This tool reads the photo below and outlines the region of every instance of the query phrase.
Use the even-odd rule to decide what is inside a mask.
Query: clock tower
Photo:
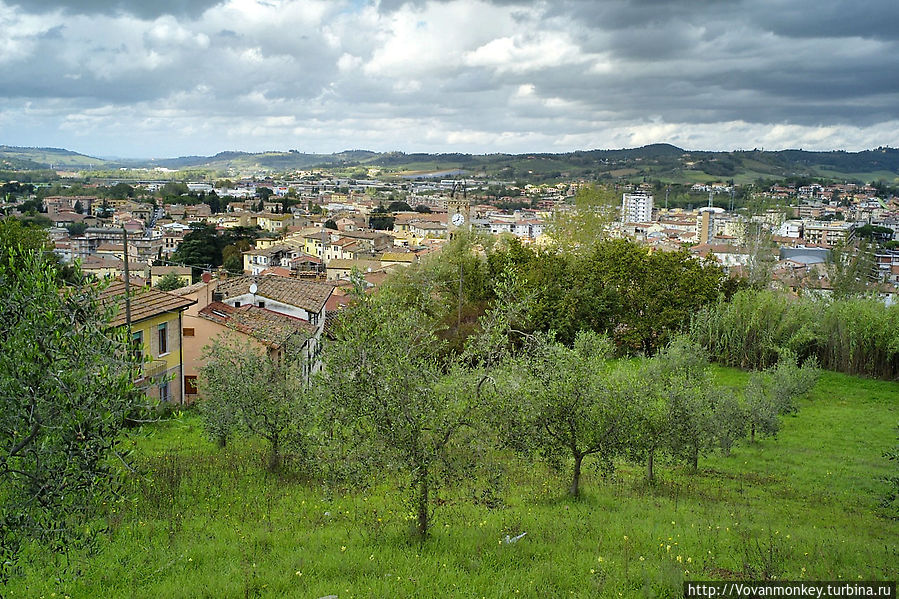
[[[471,230],[470,218],[471,212],[470,202],[467,197],[467,193],[464,186],[464,182],[459,184],[454,183],[449,200],[447,202],[448,223],[447,224],[449,237],[451,240],[457,230]],[[459,197],[458,187],[461,187],[461,198]]]

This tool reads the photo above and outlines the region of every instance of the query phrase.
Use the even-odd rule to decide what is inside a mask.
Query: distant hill
[[[56,148],[37,148],[0,145],[0,168],[15,170],[30,170],[50,168],[69,170],[76,170],[90,168],[104,167],[110,165],[108,161],[88,156],[67,150]]]
[[[634,148],[610,150],[587,150],[564,153],[493,154],[376,152],[365,150],[351,150],[330,154],[309,154],[294,150],[253,153],[234,151],[221,152],[212,156],[187,156],[165,159],[114,161],[96,158],[58,148],[22,148],[0,145],[0,170],[28,170],[52,168],[70,170],[137,168],[199,169],[215,176],[230,176],[236,174],[284,173],[318,167],[358,177],[371,168],[377,169],[381,176],[424,176],[459,171],[504,180],[547,181],[574,178],[618,180],[657,180],[674,183],[686,183],[731,180],[741,183],[797,177],[839,180],[882,181],[892,184],[899,182],[899,149],[881,148],[859,152],[832,151],[816,152],[800,150],[765,151],[761,150],[722,152],[692,151],[663,143]]]

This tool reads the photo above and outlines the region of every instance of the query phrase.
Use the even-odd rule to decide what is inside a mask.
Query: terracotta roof
[[[151,275],[165,275],[170,273],[174,273],[178,275],[190,275],[192,271],[191,267],[171,266],[151,266],[150,269]]]
[[[224,299],[247,294],[251,284],[255,283],[258,287],[255,295],[314,312],[320,312],[333,290],[332,285],[304,280],[277,276],[255,276],[247,275],[230,278],[219,283],[216,291],[223,294]]]
[[[350,259],[333,259],[327,262],[327,270],[351,270],[354,266],[362,272],[368,272],[382,268],[380,262],[376,260]]]
[[[446,224],[448,221],[448,213],[403,213],[396,215],[396,224],[408,224],[428,222]]]
[[[379,287],[386,279],[389,276],[387,272],[383,271],[364,273],[363,278],[366,282],[375,287]]]
[[[327,303],[326,319],[331,318],[331,314],[352,302],[351,296],[343,294],[344,295],[339,295],[335,294],[330,297]]]
[[[314,335],[316,331],[316,327],[301,319],[251,305],[236,308],[217,301],[211,303],[198,312],[198,316],[251,336],[271,347],[280,347],[292,334],[301,333],[304,340]]]
[[[416,259],[416,255],[411,252],[405,252],[395,251],[393,252],[385,252],[381,255],[380,260],[383,261],[406,262],[414,262]]]
[[[117,257],[109,254],[91,254],[80,260],[81,268],[86,271],[97,269],[115,269],[119,271],[124,271],[125,262]],[[143,273],[147,263],[139,261],[133,257],[128,257],[130,258],[128,263],[131,274],[139,273]]]
[[[187,295],[202,289],[209,284],[201,280],[196,283],[173,290],[170,293],[181,296],[182,295]]]
[[[317,264],[321,264],[321,259],[315,256],[310,255],[305,253],[290,260],[291,263],[296,264],[301,264],[307,262]]]
[[[132,287],[131,294],[131,318],[132,324],[164,313],[180,311],[197,302],[195,301],[147,287],[136,288]],[[123,281],[117,279],[99,294],[99,302],[104,306],[113,304],[117,306],[116,314],[109,324],[113,327],[126,324],[125,303],[125,285]]]

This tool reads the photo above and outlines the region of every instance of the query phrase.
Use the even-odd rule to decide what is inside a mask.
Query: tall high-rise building
[[[646,222],[651,221],[653,205],[653,196],[642,193],[625,193],[622,200],[621,217],[622,222]]]
[[[707,244],[715,236],[716,228],[716,221],[724,212],[723,208],[713,207],[703,207],[698,211],[696,227],[697,240],[699,244]]]

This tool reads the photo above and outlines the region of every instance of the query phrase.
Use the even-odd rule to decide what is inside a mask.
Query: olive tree
[[[360,298],[355,306],[344,312],[334,334],[335,338],[324,350],[323,388],[327,398],[331,426],[340,427],[342,433],[355,439],[355,444],[380,450],[384,466],[392,467],[409,481],[409,498],[414,516],[416,533],[422,538],[428,536],[434,491],[449,462],[460,455],[461,440],[475,423],[478,400],[476,377],[464,369],[445,350],[445,345],[434,333],[434,323],[415,299],[411,305],[398,299],[388,288],[376,296]]]
[[[612,349],[611,342],[605,337],[587,331],[578,333],[573,348],[569,348],[542,334],[534,335],[523,354],[510,360],[498,375],[501,380],[500,404],[493,412],[497,420],[496,424],[506,444],[523,454],[535,454],[553,463],[560,463],[567,458],[571,458],[572,466],[569,495],[579,497],[582,467],[585,459],[596,455],[606,464],[625,450],[630,434],[632,407],[623,378],[608,360]]]
[[[787,350],[782,350],[777,364],[769,371],[771,378],[771,391],[775,405],[780,414],[792,414],[798,412],[798,407],[794,401],[798,398],[804,396],[815,387],[820,376],[820,370],[816,359],[811,357],[798,366],[798,358],[794,352]]]
[[[750,441],[754,443],[757,435],[762,436],[775,436],[780,429],[779,412],[772,392],[770,375],[765,371],[752,373],[744,391],[744,408],[750,433]]]
[[[265,440],[270,448],[267,463],[269,470],[275,471],[280,467],[283,447],[302,445],[307,427],[303,423],[303,419],[309,417],[314,396],[306,386],[297,363],[299,358],[287,351],[280,357],[248,341],[242,342],[226,335],[215,338],[205,351],[206,364],[201,370],[201,390],[207,403],[202,410],[207,431],[222,447],[234,428]]]
[[[730,456],[732,448],[736,442],[746,437],[747,431],[747,421],[746,412],[735,393],[728,391],[724,391],[715,403],[713,419],[714,438],[720,450],[724,456]]]
[[[710,449],[717,434],[716,417],[726,415],[717,411],[717,405],[729,394],[712,381],[709,371],[709,363],[705,351],[684,337],[678,337],[654,357],[644,359],[628,379],[628,385],[636,406],[633,437],[629,444],[629,454],[646,462],[647,481],[653,482],[655,476],[654,461],[657,454],[663,453],[686,462],[697,470],[699,456]]]
[[[628,453],[636,461],[645,461],[647,481],[651,483],[655,482],[655,461],[657,454],[665,449],[668,443],[669,422],[668,403],[664,393],[664,388],[655,381],[649,380],[631,380],[635,383],[631,388],[642,387],[642,393],[637,394],[638,400],[635,406],[633,436],[628,444]]]
[[[887,509],[891,514],[899,515],[899,442],[890,449],[883,453],[883,457],[888,459],[891,463],[889,473],[885,476],[881,477],[881,481],[886,484],[886,489],[881,498],[881,506]]]
[[[126,416],[133,416],[147,400],[133,385],[137,365],[130,351],[126,331],[108,327],[112,314],[98,302],[99,287],[83,285],[59,289],[56,268],[38,252],[4,244],[0,245],[0,579],[12,564],[22,543],[30,538],[49,542],[59,549],[84,536],[83,520],[115,490],[123,454],[119,447]]]
[[[775,436],[780,428],[780,416],[797,412],[798,408],[794,400],[806,394],[815,386],[820,375],[820,371],[814,359],[808,359],[800,367],[797,363],[797,356],[792,352],[783,350],[777,364],[765,370],[753,373],[744,391],[744,408],[746,412],[751,441],[755,442],[756,434]]]

